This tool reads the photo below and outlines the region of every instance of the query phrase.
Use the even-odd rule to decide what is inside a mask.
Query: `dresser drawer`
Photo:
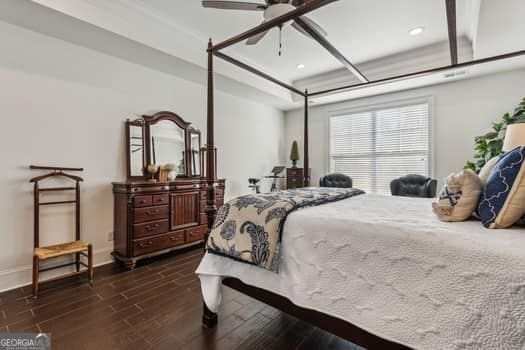
[[[287,184],[293,184],[298,185],[302,183],[303,182],[303,178],[299,177],[290,177],[288,178],[287,179]]]
[[[136,207],[144,207],[151,206],[152,204],[152,196],[150,195],[148,196],[138,196],[134,197],[133,202],[133,206]]]
[[[168,219],[168,206],[156,206],[154,207],[142,208],[138,208],[134,209],[134,223],[139,223],[157,220]]]
[[[207,226],[203,225],[204,226],[199,226],[191,229],[187,229],[186,232],[186,242],[189,243],[191,242],[203,240],[206,232],[207,230]]]
[[[288,168],[287,171],[287,177],[297,176],[298,177],[302,177],[303,175],[303,169],[299,168]]]
[[[168,220],[159,221],[151,222],[143,224],[137,224],[133,225],[133,234],[134,238],[139,238],[168,232],[169,228]]]
[[[138,240],[133,241],[133,255],[137,256],[154,252],[166,249],[183,244],[184,244],[184,231],[179,231],[144,239]]]
[[[158,186],[136,187],[134,187],[130,190],[134,193],[149,193],[156,192],[167,191],[169,190],[169,186],[167,185],[160,185]]]
[[[169,200],[169,195],[167,194],[164,194],[160,195],[153,195],[153,197],[152,204],[157,206],[160,205],[167,205]]]

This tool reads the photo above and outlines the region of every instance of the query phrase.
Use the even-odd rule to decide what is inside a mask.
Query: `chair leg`
[[[94,283],[93,282],[94,273],[93,268],[93,248],[91,244],[89,244],[88,247],[88,275],[90,284]]]
[[[33,257],[33,275],[32,284],[33,294],[34,298],[37,298],[38,294],[39,273],[39,258],[36,254]]]
[[[79,272],[80,270],[80,253],[76,253],[75,256],[76,267],[76,271]]]

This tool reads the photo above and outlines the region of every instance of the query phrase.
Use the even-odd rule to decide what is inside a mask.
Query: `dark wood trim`
[[[322,35],[308,25],[299,17],[295,19],[296,23],[316,41],[323,47],[335,58],[353,74],[362,82],[368,82],[369,80],[338,50]]]
[[[339,91],[345,91],[363,87],[398,81],[416,77],[449,70],[452,69],[462,68],[490,62],[517,57],[525,55],[525,50],[522,50],[513,52],[466,62],[459,63],[455,65],[451,65],[410,73],[404,74],[397,76],[380,79],[366,83],[361,83],[332,88],[311,93],[309,93],[309,96],[316,96]]]
[[[83,168],[65,167],[44,166],[33,165],[30,165],[29,168],[33,170],[46,170],[65,171],[81,171],[85,170]]]
[[[381,338],[346,321],[314,310],[300,307],[296,305],[288,299],[280,295],[244,283],[238,279],[234,278],[226,278],[221,282],[227,286],[242,293],[300,319],[338,336],[368,349],[373,349],[406,350],[411,348],[401,344]]]
[[[185,121],[183,118],[176,114],[172,112],[168,111],[160,111],[150,116],[148,115],[143,115],[143,119],[145,120],[147,124],[152,125],[153,125],[163,120],[168,120],[172,121],[178,125],[181,128],[185,130],[188,128],[191,123]]]
[[[224,60],[232,64],[249,72],[259,76],[262,78],[274,83],[299,95],[304,96],[304,93],[300,90],[269,75],[240,61],[227,55],[220,52],[214,52],[215,56]]]
[[[296,9],[285,14],[270,21],[265,22],[260,25],[224,41],[211,46],[211,51],[216,52],[245,40],[253,36],[285,23],[329,4],[339,0],[310,0],[307,4],[300,6]]]
[[[143,119],[130,120],[128,119],[125,123],[126,152],[127,178],[129,180],[142,180],[146,178],[145,169],[147,165],[146,162],[146,149],[145,128],[145,124]],[[142,176],[132,176],[131,173],[131,126],[140,127],[142,130],[142,172],[143,172]]]
[[[305,90],[304,99],[304,167],[305,171],[303,172],[304,176],[303,181],[303,186],[307,188],[310,184],[309,160],[309,134],[308,105],[308,90]]]
[[[211,230],[217,212],[215,184],[217,175],[216,174],[216,149],[214,143],[214,83],[213,60],[213,54],[214,56],[212,40],[210,39],[208,43],[208,47],[207,51],[208,57],[207,86],[207,130],[206,159],[207,198],[206,209],[205,211],[207,216],[208,229],[203,239],[207,242],[208,235]]]
[[[116,260],[124,264],[126,268],[130,270],[134,269],[137,263],[142,260],[148,259],[166,254],[171,252],[183,250],[187,248],[192,248],[203,244],[203,241],[197,241],[185,244],[176,246],[158,251],[130,258],[122,255],[115,251],[112,251],[111,254]]]
[[[450,52],[451,61],[451,65],[456,65],[458,62],[458,54],[457,35],[456,12],[456,0],[445,0],[446,4],[447,23],[448,29],[448,36]]]

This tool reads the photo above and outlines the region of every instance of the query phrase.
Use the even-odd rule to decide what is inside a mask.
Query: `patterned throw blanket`
[[[364,193],[362,190],[350,188],[320,188],[311,187],[263,194],[246,195],[236,198],[228,202],[219,209],[207,243],[208,252],[228,257],[274,271],[278,273],[280,256],[279,254],[282,230],[288,214],[297,209],[308,206],[315,206],[326,203],[340,200]]]

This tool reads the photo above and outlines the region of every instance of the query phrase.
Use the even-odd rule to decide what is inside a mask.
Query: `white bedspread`
[[[490,230],[483,228],[480,222],[445,223],[438,220],[431,211],[431,200],[384,196],[367,194],[337,202],[299,210],[288,216],[283,232],[280,274],[207,253],[197,270],[201,280],[204,297],[209,308],[215,311],[220,301],[221,279],[224,275],[235,277],[248,284],[268,290],[286,297],[298,305],[338,317],[379,336],[419,349],[525,349],[525,229]]]

